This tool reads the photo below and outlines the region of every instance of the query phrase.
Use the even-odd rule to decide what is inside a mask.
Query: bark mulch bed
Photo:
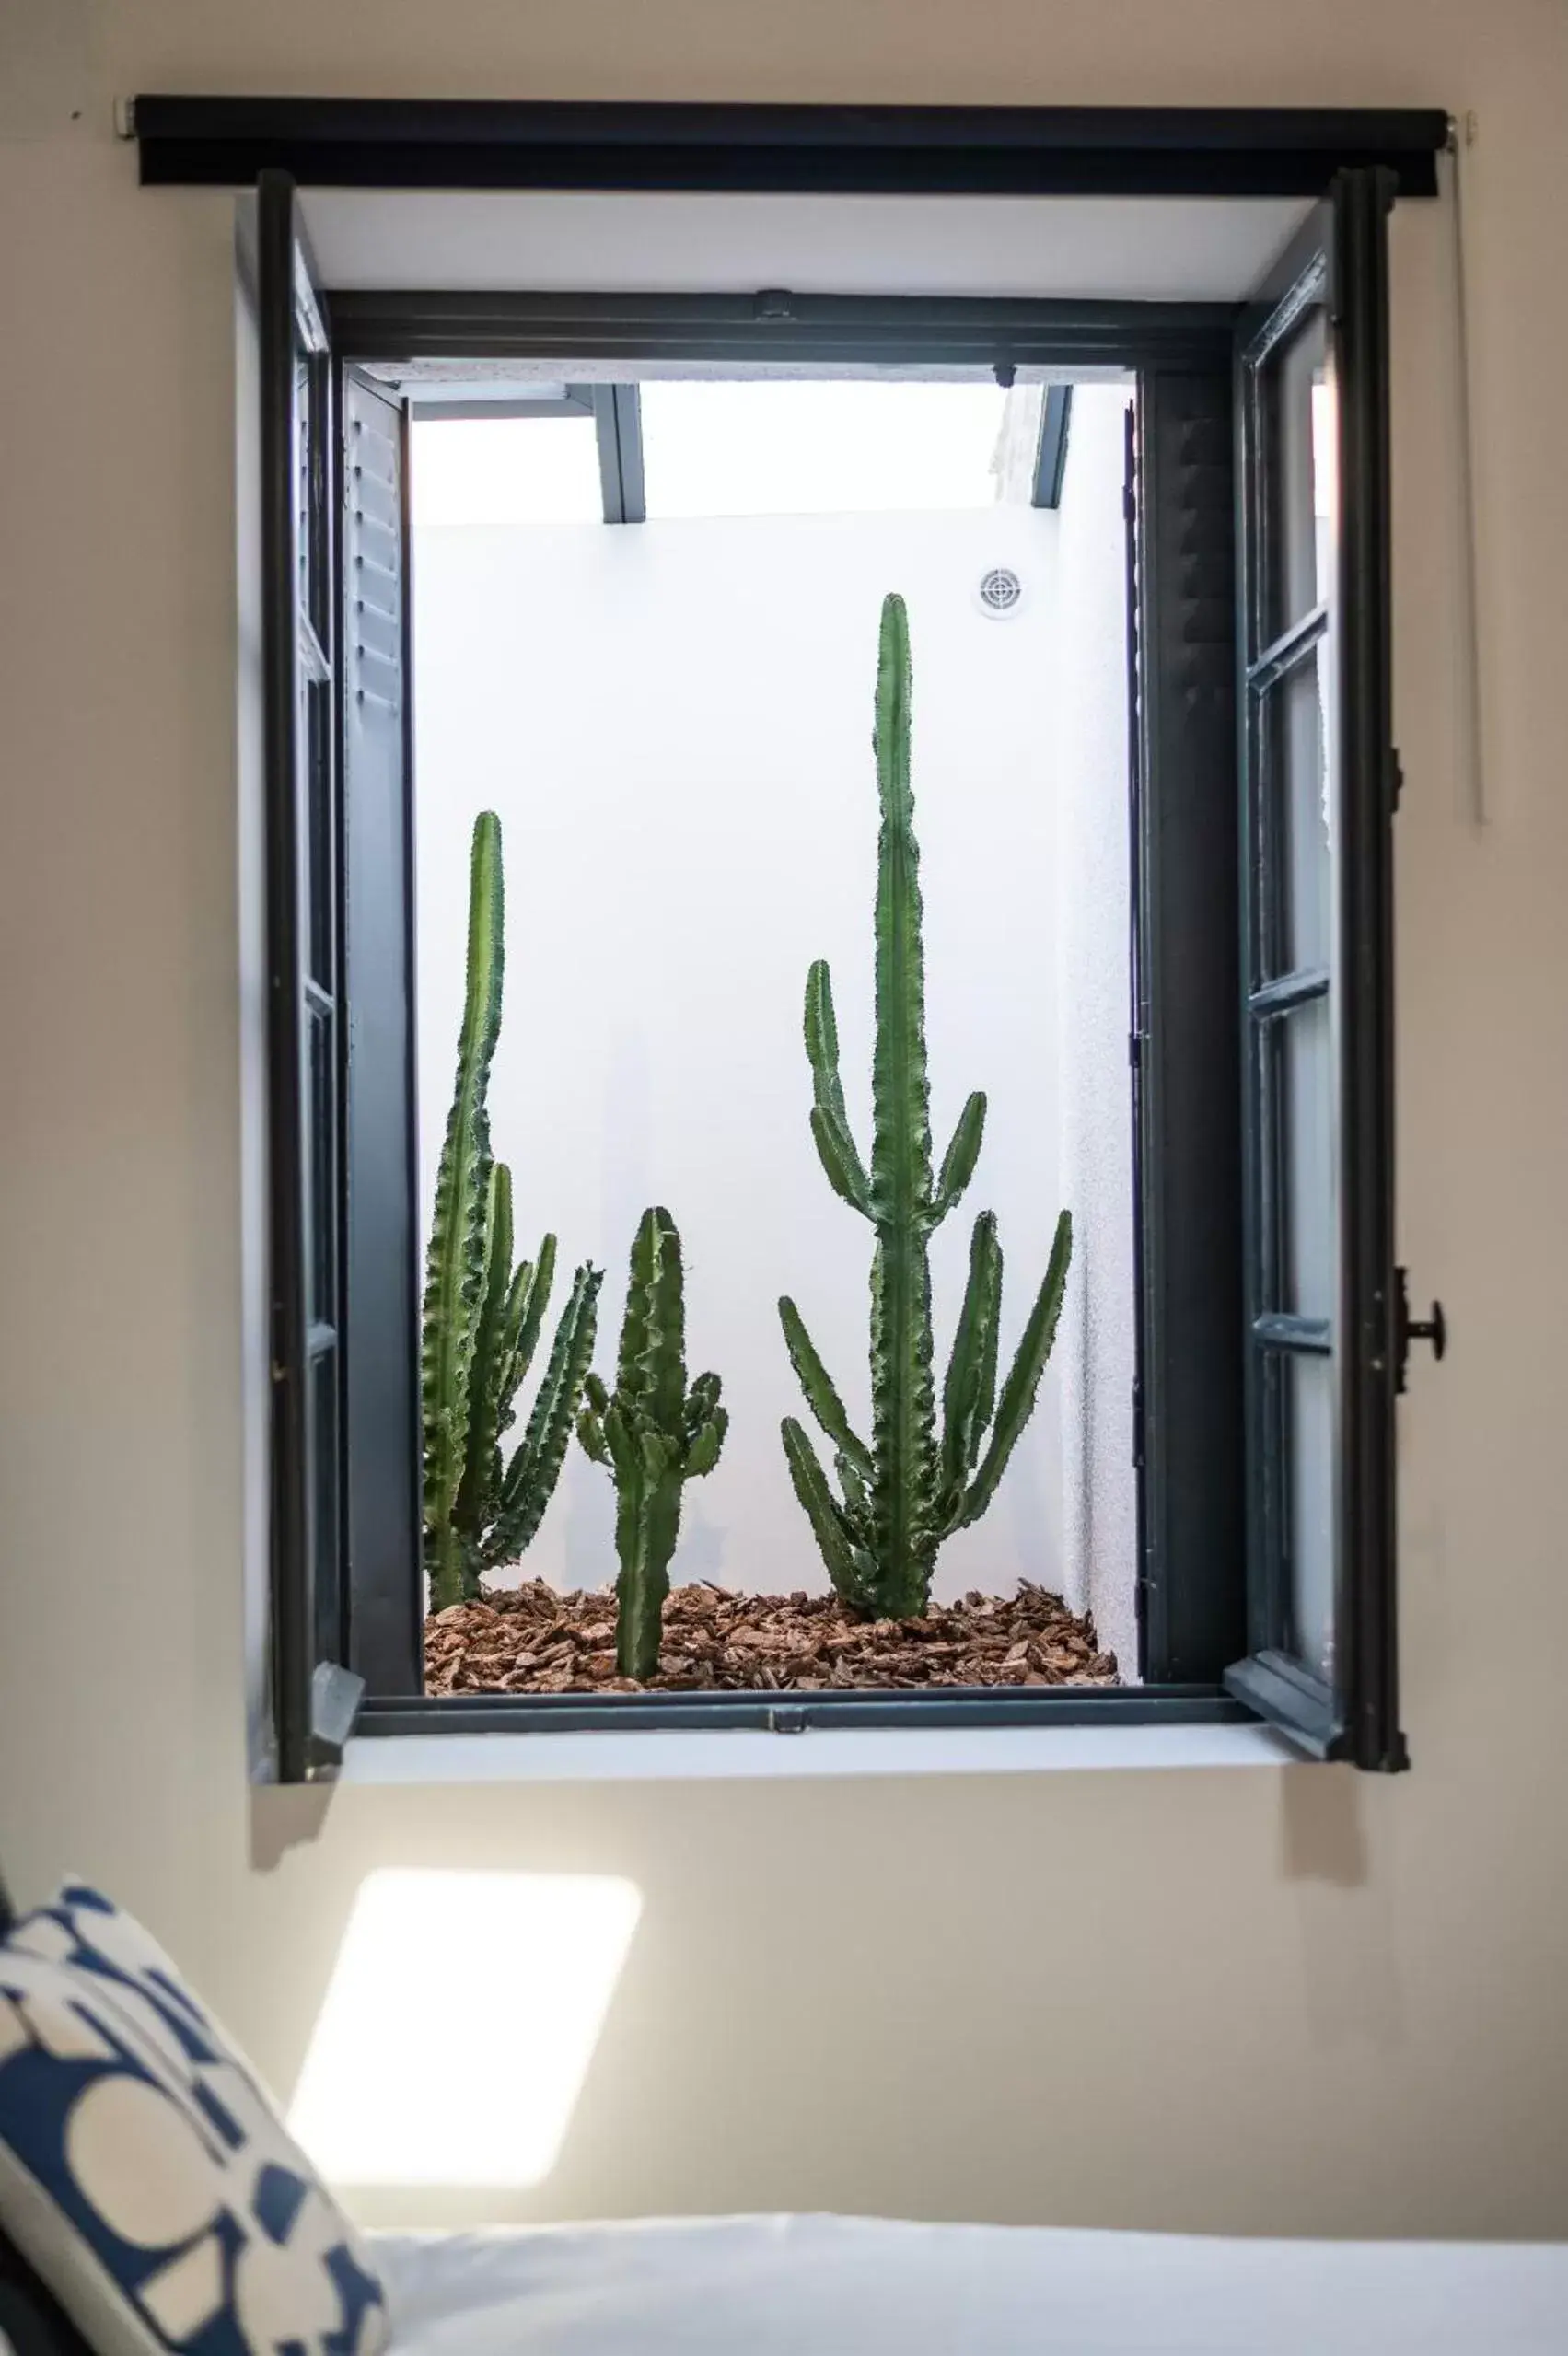
[[[865,1622],[851,1617],[831,1595],[749,1596],[703,1584],[676,1587],[666,1604],[659,1674],[645,1686],[616,1675],[613,1593],[606,1590],[561,1593],[540,1581],[512,1590],[490,1590],[482,1600],[452,1606],[428,1618],[424,1633],[426,1691],[434,1695],[489,1691],[544,1694],[671,1689],[802,1691],[886,1688],[1112,1686],[1119,1682],[1115,1656],[1099,1650],[1091,1619],[1070,1613],[1060,1598],[1025,1582],[1010,1598],[969,1592],[957,1605],[935,1607],[923,1620]]]

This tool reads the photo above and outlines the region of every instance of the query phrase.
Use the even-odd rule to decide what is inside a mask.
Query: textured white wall
[[[1131,1101],[1127,1043],[1130,1017],[1128,919],[1129,858],[1125,528],[1123,511],[1125,388],[1081,385],[1074,393],[1060,518],[1061,625],[1052,747],[1058,784],[1055,867],[1063,1193],[1074,1214],[1075,1280],[1065,1301],[1056,1371],[1062,1416],[1063,1555],[1079,1566],[1101,1643],[1116,1653],[1125,1677],[1136,1676],[1137,1646],[1133,1578],[1137,1538],[1131,1400],[1135,1355]]]
[[[1558,460],[1568,319],[1554,304],[1567,186],[1568,22],[1555,0],[1111,0],[1100,7],[950,0],[542,0],[527,11],[423,0],[275,0],[263,11],[184,0],[107,0],[82,17],[82,56],[0,141],[0,305],[26,341],[0,391],[0,1857],[29,1896],[66,1865],[103,1876],[149,1919],[281,2084],[292,2083],[354,1891],[376,1864],[465,1863],[628,1876],[644,1894],[643,1919],[557,2167],[534,2193],[447,2200],[445,2213],[537,2215],[786,2205],[1237,2232],[1568,2234],[1568,2043],[1561,2034],[1568,1926],[1562,1335],[1567,1322],[1568,828],[1558,689],[1568,479]],[[137,191],[134,155],[110,136],[111,93],[167,88],[608,97],[1454,106],[1479,113],[1469,199],[1491,821],[1470,827],[1459,755],[1448,222],[1409,206],[1393,222],[1397,721],[1408,781],[1399,822],[1400,1242],[1421,1294],[1442,1293],[1453,1324],[1447,1364],[1415,1364],[1400,1422],[1402,1654],[1414,1772],[1384,1784],[1314,1769],[769,1783],[251,1793],[242,1723],[241,1049],[254,1055],[257,1009],[238,985],[231,201],[224,191]],[[429,2001],[506,2009],[511,1987],[465,1951]]]
[[[937,1157],[970,1086],[988,1090],[987,1139],[970,1194],[932,1241],[939,1382],[961,1302],[972,1216],[994,1209],[1006,1257],[1004,1348],[1011,1350],[1045,1264],[1060,1198],[1052,685],[1054,649],[1072,585],[1057,587],[1053,516],[1005,505],[967,513],[491,527],[426,526],[415,541],[422,1201],[427,1213],[447,1113],[462,983],[469,838],[477,807],[502,817],[508,883],[505,1010],[490,1097],[494,1150],[514,1164],[520,1248],[553,1225],[565,1268],[587,1257],[606,1269],[599,1365],[612,1366],[631,1234],[646,1202],[667,1203],[681,1228],[688,1264],[688,1363],[722,1373],[732,1422],[721,1465],[688,1491],[675,1573],[770,1593],[828,1584],[782,1457],[780,1417],[806,1412],[778,1330],[777,1294],[792,1293],[856,1421],[868,1429],[868,1227],[828,1188],[808,1133],[810,1082],[800,1034],[804,976],[815,954],[831,962],[851,1120],[868,1154],[877,798],[869,737],[879,601],[894,586],[909,600],[915,679],[914,783],[926,918],[927,1023]],[[1062,1583],[1062,1413],[1054,1367],[991,1513],[942,1549],[937,1594]],[[614,1575],[610,1480],[575,1448],[523,1573],[590,1587]],[[979,607],[978,580],[1003,562],[1027,584],[1020,609],[999,620]]]

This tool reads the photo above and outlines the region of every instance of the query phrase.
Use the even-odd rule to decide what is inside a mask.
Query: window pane
[[[330,690],[326,684],[305,680],[301,691],[299,756],[303,765],[308,837],[305,888],[308,974],[328,995],[336,994],[333,957],[335,862],[333,854]]]
[[[1261,645],[1272,644],[1328,596],[1328,520],[1330,513],[1332,435],[1329,389],[1326,381],[1326,329],[1322,304],[1315,302],[1259,370],[1259,392],[1265,491],[1261,556]]]
[[[1269,887],[1263,978],[1330,965],[1331,945],[1331,834],[1324,706],[1326,644],[1319,640],[1314,651],[1265,692],[1261,719],[1266,866]]]
[[[338,1587],[340,1558],[338,1520],[339,1492],[338,1356],[335,1347],[329,1347],[308,1363],[310,1562],[316,1659],[339,1657],[343,1633]]]
[[[308,1057],[308,1157],[309,1219],[309,1259],[307,1317],[309,1325],[337,1324],[335,1277],[336,1224],[334,1170],[335,1053],[332,1019],[327,1010],[308,1004],[306,1010]]]
[[[313,371],[308,355],[302,352],[296,356],[295,410],[296,424],[295,502],[298,597],[301,608],[313,622],[316,619],[316,602],[311,570],[313,546],[311,479],[316,427],[313,412]]]
[[[1331,1320],[1335,1306],[1336,1191],[1334,1165],[1330,1007],[1326,998],[1304,1004],[1267,1025],[1263,1048],[1271,1062],[1271,1091],[1273,1101],[1278,1213],[1277,1298],[1266,1306],[1307,1318]]]
[[[1279,1359],[1283,1401],[1288,1618],[1287,1651],[1313,1673],[1331,1684],[1333,1676],[1333,1374],[1331,1359],[1326,1355],[1287,1354]]]
[[[326,411],[327,379],[323,360],[301,349],[296,357],[296,528],[298,595],[301,608],[324,648],[330,639],[325,507],[329,436]]]

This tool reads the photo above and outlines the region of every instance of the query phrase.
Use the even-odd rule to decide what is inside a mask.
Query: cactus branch
[[[1070,1214],[1064,1210],[1060,1215],[1048,1268],[998,1402],[995,1422],[985,1456],[964,1499],[958,1527],[978,1521],[992,1500],[1017,1440],[1031,1413],[1041,1376],[1054,1340],[1071,1256],[1072,1230]]]
[[[535,1536],[560,1476],[596,1340],[597,1303],[603,1272],[585,1262],[575,1272],[572,1289],[555,1332],[549,1360],[523,1438],[508,1465],[492,1525],[482,1542],[482,1561],[488,1569],[517,1560]]]
[[[838,1038],[829,965],[819,958],[809,969],[806,989],[804,1033],[814,1088],[813,1132],[826,1174],[837,1191],[865,1216],[870,1216],[870,1187],[865,1166],[850,1129],[840,1074]]]
[[[810,1113],[809,1123],[823,1170],[835,1191],[851,1206],[869,1219],[873,1216],[867,1182],[846,1129],[825,1106],[817,1105]]]
[[[944,1389],[943,1495],[956,1510],[965,1484],[971,1475],[993,1410],[1003,1263],[994,1213],[987,1212],[977,1216],[971,1235],[969,1277]]]
[[[786,1458],[796,1493],[809,1520],[836,1593],[852,1609],[869,1612],[875,1608],[874,1570],[865,1552],[853,1542],[842,1509],[833,1496],[806,1432],[796,1418],[784,1418],[781,1429]]]
[[[938,1175],[929,1224],[935,1227],[958,1203],[971,1179],[981,1146],[987,1106],[985,1093],[975,1090],[966,1101]]]
[[[552,1232],[542,1237],[535,1263],[520,1262],[514,1278],[516,1295],[512,1347],[503,1379],[511,1399],[532,1364],[552,1289],[557,1253],[557,1239]]]
[[[852,1429],[845,1408],[814,1346],[794,1302],[785,1295],[779,1300],[779,1312],[790,1359],[812,1412],[820,1428],[864,1476],[870,1476],[871,1452]]]

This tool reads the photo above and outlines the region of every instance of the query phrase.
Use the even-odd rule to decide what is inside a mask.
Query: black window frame
[[[1316,1756],[1390,1772],[1409,1765],[1397,1698],[1395,1408],[1408,1340],[1394,1252],[1393,828],[1400,770],[1392,733],[1387,217],[1396,197],[1392,176],[1377,168],[1340,174],[1239,317],[1236,338],[1236,424],[1240,513],[1238,744],[1243,783],[1243,1033],[1249,1449],[1249,1647],[1225,1681]],[[1337,497],[1310,603],[1275,604],[1287,483],[1263,389],[1267,372],[1314,317],[1320,325]],[[1332,1199],[1324,1224],[1332,1260],[1321,1315],[1290,1304],[1292,1233],[1280,1050],[1304,1018],[1325,1012]],[[1332,1426],[1325,1533],[1330,1559],[1330,1662],[1309,1664],[1295,1623],[1286,1385],[1297,1366],[1322,1373]],[[1327,938],[1307,964],[1291,938],[1292,853],[1277,791],[1289,795],[1288,757],[1271,731],[1276,701],[1309,674],[1315,681],[1325,829],[1336,846],[1324,863]]]
[[[1116,1691],[815,1696],[797,1704],[765,1694],[420,1698],[416,1661],[355,1658],[370,1688],[360,1723],[366,1733],[447,1726],[764,1725],[928,1723],[1127,1723],[1170,1718],[1240,1721],[1251,1713],[1222,1689],[1223,1672],[1243,1645],[1243,1531],[1238,1509],[1220,1539],[1211,1501],[1242,1494],[1245,1479],[1236,1299],[1184,1273],[1195,1249],[1181,1232],[1196,1212],[1212,1236],[1227,1201],[1239,1226],[1239,1084],[1234,1047],[1238,914],[1235,885],[1235,697],[1230,412],[1234,306],[1074,304],[981,299],[480,295],[455,296],[341,290],[328,294],[340,366],[389,368],[414,358],[615,361],[864,364],[1123,369],[1148,441],[1150,548],[1142,570],[1150,725],[1136,766],[1150,786],[1134,796],[1134,818],[1147,840],[1139,866],[1161,865],[1166,840],[1182,836],[1198,847],[1147,908],[1139,969],[1149,1001],[1129,1035],[1162,1046],[1161,1007],[1180,1000],[1188,1018],[1179,1052],[1214,1074],[1205,1090],[1156,1082],[1148,1098],[1159,1137],[1141,1158],[1148,1180],[1142,1224],[1167,1281],[1144,1360],[1203,1372],[1180,1393],[1207,1410],[1155,1420],[1171,1433],[1161,1465],[1182,1454],[1182,1478],[1152,1522],[1137,1592],[1159,1602],[1143,1616],[1139,1686]],[[1196,654],[1185,575],[1195,534],[1220,580],[1202,584],[1202,609],[1215,625]],[[1190,440],[1195,410],[1214,421],[1193,464],[1170,455]],[[1144,1386],[1163,1398],[1157,1372]]]
[[[348,1047],[342,899],[343,850],[337,732],[341,691],[339,535],[333,497],[339,382],[315,267],[287,176],[267,175],[258,195],[254,261],[258,352],[263,759],[267,853],[266,872],[271,1448],[269,1690],[276,1778],[304,1782],[335,1769],[365,1688],[346,1664],[350,1607],[343,1473],[346,1433],[344,1276],[347,1178],[344,1120]]]
[[[1252,777],[1239,713],[1251,651],[1237,586],[1237,493],[1252,460],[1237,420],[1236,306],[794,296],[590,296],[354,291],[324,294],[334,417],[366,366],[421,357],[854,361],[1056,369],[1121,367],[1136,386],[1128,499],[1133,932],[1130,1108],[1140,1275],[1134,1420],[1140,1493],[1140,1686],[1116,1690],[820,1695],[424,1696],[419,1691],[422,1596],[406,1544],[356,1556],[351,1507],[338,1620],[311,1625],[298,1491],[304,1458],[288,1374],[300,1333],[275,1323],[273,1622],[279,1776],[331,1773],[351,1720],[362,1734],[664,1726],[1089,1723],[1272,1719],[1311,1753],[1388,1770],[1406,1763],[1393,1683],[1391,1402],[1402,1343],[1391,1254],[1388,813],[1357,808],[1356,851],[1366,875],[1347,891],[1374,954],[1357,959],[1379,998],[1348,1060],[1361,1191],[1352,1243],[1363,1322],[1386,1360],[1357,1434],[1347,1523],[1377,1593],[1353,1583],[1338,1600],[1356,1623],[1356,1677],[1326,1716],[1282,1697],[1259,1632],[1258,1512],[1249,1514],[1247,1363],[1255,1334],[1251,1162],[1243,1152],[1242,878],[1236,815]],[[1353,200],[1335,207],[1335,266],[1353,296],[1347,328],[1362,392],[1341,439],[1355,496],[1346,563],[1383,581],[1353,634],[1357,764],[1395,773],[1388,726],[1387,306],[1381,216],[1400,186],[1424,194],[1438,117],[1411,115],[1379,153],[1391,117],[1366,118],[1337,148]],[[355,1190],[343,1149],[363,1079],[352,923],[340,946],[340,1265],[348,1271],[343,1498],[353,1493]],[[291,1093],[273,937],[273,1304],[296,1293],[304,1227],[277,1202],[297,1174],[300,1105]],[[402,1005],[401,1135],[408,1190],[398,1231],[417,1221],[413,1180],[412,862],[404,835],[405,922],[382,979]],[[346,661],[335,664],[339,913],[354,903],[356,772],[344,718]],[[269,803],[285,800],[279,622],[269,640]],[[411,687],[404,661],[400,788],[382,803],[409,825]],[[1309,193],[1319,151],[1308,144],[1262,184]],[[174,170],[156,141],[144,145],[144,178],[215,178],[212,168]],[[403,1480],[417,1469],[417,1427],[404,1390],[398,1450]],[[287,856],[273,825],[271,909],[276,935]],[[413,1285],[401,1300],[407,1365],[418,1367]],[[279,444],[263,400],[263,469],[276,472]],[[307,1691],[331,1698],[327,1729],[311,1729]],[[285,560],[280,505],[267,550],[274,575]],[[331,564],[347,542],[329,515],[322,528]],[[287,180],[267,172],[260,184],[277,208]],[[739,185],[761,151],[738,142]],[[1211,192],[1237,182],[1232,148]],[[261,319],[268,318],[264,200]],[[157,99],[155,110],[211,104]]]

